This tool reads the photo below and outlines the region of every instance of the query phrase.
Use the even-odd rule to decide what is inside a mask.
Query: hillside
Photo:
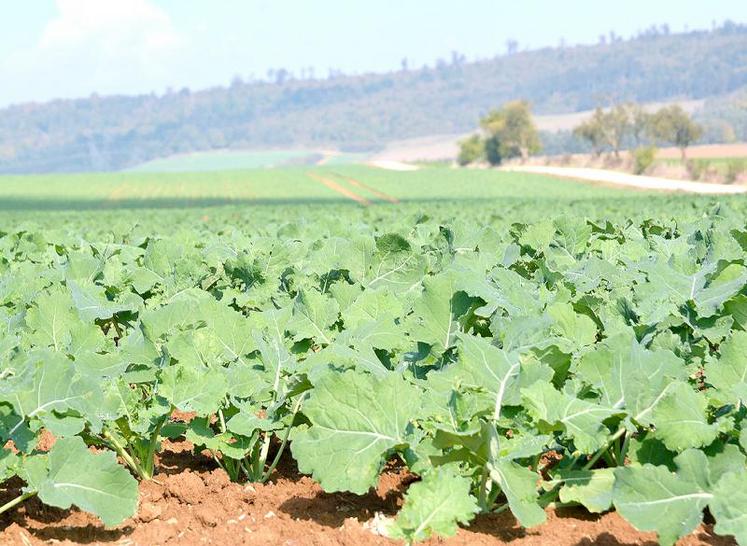
[[[327,79],[245,83],[195,92],[187,90],[163,95],[92,97],[84,99],[20,105],[0,110],[0,172],[54,172],[121,169],[155,158],[179,153],[220,148],[256,148],[335,147],[349,151],[378,149],[391,140],[469,131],[481,113],[514,97],[528,98],[539,114],[557,114],[587,110],[614,99],[653,102],[672,98],[701,99],[727,94],[747,84],[747,26],[730,23],[714,30],[674,34],[649,33],[630,40],[598,45],[540,49],[471,63],[458,61],[433,68]]]

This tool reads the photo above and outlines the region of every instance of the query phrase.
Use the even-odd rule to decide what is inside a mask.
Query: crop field
[[[528,174],[437,168],[398,173],[347,164],[319,168],[166,174],[133,173],[0,178],[0,543],[44,543],[50,539],[123,544],[233,543],[366,544],[410,543],[452,537],[459,544],[539,543],[549,528],[576,529],[576,543],[682,543],[747,544],[747,201],[741,196],[711,198],[623,191]],[[294,493],[278,501],[282,487]]]
[[[371,204],[398,201],[422,202],[451,200],[476,201],[505,198],[514,199],[524,198],[528,185],[532,192],[547,198],[579,198],[612,194],[607,190],[537,176],[496,172],[455,170],[442,168],[408,172],[395,172],[361,166],[340,165],[314,169],[292,168],[269,170],[244,170],[217,172],[171,173],[138,173],[8,176],[0,178],[0,210],[83,210],[88,209],[208,207],[219,205],[256,205],[334,203],[356,204],[356,195]]]
[[[253,169],[268,169],[283,168],[295,166],[311,166],[322,163],[326,165],[345,165],[364,160],[365,154],[348,153],[320,150],[305,150],[291,149],[289,150],[218,150],[206,152],[194,152],[186,154],[179,154],[149,161],[128,169],[124,172],[151,173],[162,173],[177,172],[182,173],[227,171]]]
[[[294,164],[306,164],[313,165],[323,156],[319,153],[314,151],[292,150],[274,150],[254,151],[232,150],[221,150],[209,152],[195,152],[187,154],[179,154],[149,161],[128,169],[129,172],[161,173],[166,172],[196,172],[267,168],[274,168]]]

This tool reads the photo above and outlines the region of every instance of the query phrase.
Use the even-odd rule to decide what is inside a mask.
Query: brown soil
[[[106,528],[94,517],[76,510],[62,510],[43,506],[37,499],[31,499],[15,510],[0,516],[0,545],[78,544],[157,545],[229,544],[342,545],[382,545],[396,543],[370,531],[371,522],[376,514],[393,515],[401,504],[403,491],[414,478],[401,468],[391,467],[383,474],[377,490],[362,497],[344,493],[326,494],[309,477],[300,476],[289,458],[284,461],[269,484],[234,484],[206,456],[193,454],[189,443],[167,443],[159,459],[157,481],[141,483],[139,515],[115,528]],[[613,546],[648,544],[655,545],[655,535],[638,532],[616,514],[592,515],[576,508],[548,512],[548,522],[538,528],[523,530],[510,513],[481,516],[451,539],[432,539],[425,544],[470,545],[517,545],[589,546],[598,544]],[[732,545],[734,541],[713,535],[710,526],[703,526],[680,544]],[[17,495],[19,483],[14,483],[9,491],[0,491],[0,504]]]
[[[692,146],[687,149],[687,157],[695,159],[731,158],[738,157],[747,157],[747,143],[733,143],[731,144],[720,144],[700,145]],[[657,158],[667,158],[680,159],[680,152],[679,148],[661,148],[657,153]]]

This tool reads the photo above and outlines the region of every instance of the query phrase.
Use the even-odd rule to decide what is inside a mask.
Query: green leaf
[[[612,494],[615,481],[612,467],[592,470],[560,470],[550,483],[563,483],[558,495],[563,503],[578,502],[587,508],[590,512],[599,513],[609,510],[612,504]]]
[[[716,521],[714,531],[720,535],[733,535],[736,539],[738,544],[747,544],[747,473],[743,468],[740,472],[725,474],[719,481],[713,490],[714,499],[710,502],[709,507]]]
[[[423,280],[424,291],[413,304],[412,326],[410,336],[414,340],[429,344],[437,356],[456,343],[456,336],[460,329],[457,319],[469,309],[469,298],[462,292],[457,292],[457,277],[455,273],[449,272],[432,277],[428,277]]]
[[[724,304],[725,312],[732,316],[734,320],[743,330],[747,330],[747,295],[739,294]]]
[[[614,469],[615,481],[613,493],[613,503],[618,512],[635,527],[641,531],[654,531],[658,533],[661,545],[673,545],[677,539],[690,533],[701,523],[703,510],[711,499],[712,495],[693,482],[685,480],[665,467],[646,465],[640,466],[632,466]]]
[[[529,528],[543,523],[546,519],[546,514],[538,502],[537,484],[539,477],[537,473],[512,461],[506,460],[500,460],[493,462],[489,462],[487,466],[491,479],[499,486],[506,497],[511,511],[523,527]]]
[[[305,339],[314,339],[317,343],[326,345],[330,343],[334,337],[329,328],[338,320],[339,312],[339,307],[336,301],[313,289],[300,292],[294,303],[292,320],[287,329],[293,333],[294,340],[299,341]]]
[[[625,409],[632,418],[639,423],[647,425],[651,423],[653,407],[661,400],[661,395],[673,379],[685,379],[687,374],[683,361],[668,350],[649,350],[640,345],[630,332],[623,332],[608,339],[581,357],[577,367],[577,373],[584,383],[592,385],[600,395],[601,403],[609,407]]]
[[[187,426],[185,438],[196,446],[202,446],[211,451],[220,453],[233,459],[242,459],[251,451],[257,440],[257,435],[242,436],[227,433],[216,433],[209,425],[207,418],[194,418]]]
[[[71,293],[73,303],[81,319],[88,322],[92,322],[95,320],[104,320],[112,318],[116,314],[125,311],[131,311],[135,309],[130,305],[109,301],[104,293],[104,288],[90,282],[80,283],[69,279],[67,283]]]
[[[161,373],[160,395],[167,399],[171,404],[182,411],[195,411],[201,416],[207,416],[217,411],[228,389],[225,376],[217,370],[206,368],[200,368],[178,364],[164,369]]]
[[[440,373],[442,379],[449,381],[456,387],[467,387],[483,389],[489,393],[490,410],[494,419],[498,419],[503,405],[515,405],[520,403],[519,381],[520,369],[520,363],[515,355],[510,356],[487,340],[466,334],[458,334],[458,361]]]
[[[543,381],[521,390],[528,411],[534,418],[550,425],[551,429],[558,427],[573,439],[577,449],[582,453],[593,453],[605,443],[609,431],[602,422],[609,417],[620,411],[571,397],[554,389],[552,385]]]
[[[655,426],[655,437],[660,438],[668,449],[675,451],[680,451],[690,448],[706,446],[715,440],[718,434],[718,423],[708,423],[706,412],[708,403],[706,397],[701,393],[694,391],[691,386],[683,382],[673,382],[669,387],[666,394],[653,410],[653,422]]]
[[[96,515],[107,525],[116,525],[135,514],[138,497],[138,484],[125,468],[118,464],[114,452],[91,453],[80,437],[74,437],[58,440],[49,452],[48,467],[48,474],[39,485],[39,498],[46,504],[66,509],[73,505]]]
[[[405,437],[410,423],[421,406],[421,392],[398,375],[390,374],[382,379],[358,372],[349,371],[341,374],[333,373],[325,376],[316,384],[303,408],[303,412],[312,425],[306,428],[298,428],[293,431],[291,448],[301,471],[312,475],[326,491],[351,491],[361,495],[374,485],[391,449],[407,444]]]
[[[36,300],[36,305],[30,308],[26,316],[26,324],[33,333],[29,337],[30,341],[38,346],[52,348],[56,351],[61,351],[67,348],[71,340],[71,327],[80,321],[73,310],[69,294],[60,287],[56,287],[47,294],[42,295]]]
[[[720,347],[721,356],[718,360],[706,363],[705,370],[707,382],[717,389],[722,391],[733,400],[738,397],[736,393],[747,390],[747,352],[747,332],[741,331],[735,331]],[[741,399],[742,403],[747,404],[747,400]]]
[[[20,460],[18,456],[8,449],[0,448],[0,483],[6,481],[17,473],[16,467],[18,466]]]
[[[458,523],[467,524],[478,511],[477,502],[470,493],[471,479],[460,476],[452,466],[437,467],[428,472],[421,481],[413,484],[409,487],[405,496],[404,504],[390,530],[390,536],[407,540],[408,542],[424,540],[436,534],[446,537],[454,536],[458,529]]]
[[[568,340],[573,348],[586,346],[594,343],[596,339],[597,331],[596,325],[592,319],[587,316],[576,313],[571,305],[558,303],[548,307],[547,313],[555,322],[553,329],[561,338]]]

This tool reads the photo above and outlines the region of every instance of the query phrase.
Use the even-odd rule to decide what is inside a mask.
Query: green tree
[[[698,140],[702,134],[702,130],[701,126],[694,122],[689,114],[678,105],[671,106],[662,108],[653,115],[651,123],[651,134],[657,140],[672,144],[680,149],[682,161],[686,161],[686,148]]]
[[[650,132],[651,118],[652,116],[639,104],[631,102],[626,104],[630,122],[630,132],[635,144],[636,148],[640,147],[645,136]]]
[[[607,111],[602,113],[600,119],[604,140],[612,149],[615,157],[619,159],[619,152],[624,139],[631,132],[631,119],[630,112],[626,105],[618,104]]]
[[[537,153],[541,148],[538,131],[532,119],[530,104],[526,101],[510,101],[497,110],[493,110],[480,120],[480,125],[487,135],[485,148],[488,161],[492,164],[497,164],[504,159],[519,157],[525,159],[531,155]]]
[[[573,133],[576,137],[589,142],[592,148],[592,153],[595,157],[600,155],[602,146],[605,142],[604,119],[605,114],[601,108],[597,108],[591,118],[583,122],[573,129]]]
[[[479,135],[473,135],[459,142],[459,153],[457,159],[459,165],[464,166],[482,160],[485,156],[485,144]]]
[[[502,161],[504,157],[502,154],[502,148],[500,139],[498,135],[493,135],[485,139],[484,146],[485,155],[488,162],[492,165],[499,165]]]

